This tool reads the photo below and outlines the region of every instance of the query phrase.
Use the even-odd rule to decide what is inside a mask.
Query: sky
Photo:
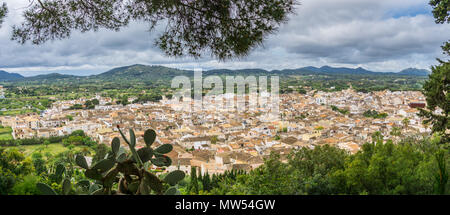
[[[8,16],[0,31],[0,70],[17,73],[27,76],[52,73],[88,75],[101,73],[113,68],[135,64],[160,65],[182,69],[201,68],[205,70],[222,68],[231,69],[258,68],[270,70],[281,69],[291,69],[309,66],[320,67],[326,65],[338,67],[363,68],[378,72],[398,72],[406,68],[430,69],[431,65],[437,65],[436,58],[445,58],[440,47],[444,42],[450,39],[450,24],[439,25],[435,23],[427,0],[300,0],[301,5],[296,7],[296,14],[290,16],[289,22],[281,26],[278,32],[268,37],[262,46],[253,50],[249,56],[241,59],[221,62],[206,56],[197,60],[190,58],[174,58],[165,56],[161,50],[153,46],[155,38],[160,34],[159,30],[148,32],[148,24],[136,22],[118,32],[103,30],[97,32],[73,33],[70,39],[51,41],[39,46],[28,43],[22,45],[10,40],[13,25],[21,23],[23,10],[29,5],[29,0],[0,0],[7,3],[10,11]]]

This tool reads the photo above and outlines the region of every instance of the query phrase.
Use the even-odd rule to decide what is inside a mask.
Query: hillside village
[[[386,138],[397,139],[391,136],[392,127],[401,128],[402,134],[430,132],[430,128],[425,127],[418,116],[416,107],[425,104],[425,99],[421,92],[411,91],[394,92],[388,91],[360,93],[351,89],[338,92],[310,92],[305,95],[294,93],[280,95],[280,120],[272,121],[263,120],[265,116],[260,111],[232,112],[215,108],[214,105],[206,105],[204,110],[192,113],[184,110],[165,98],[157,103],[133,104],[125,106],[117,105],[109,98],[96,96],[101,103],[91,110],[68,110],[75,104],[83,104],[87,99],[58,101],[49,109],[39,114],[31,114],[16,116],[0,116],[1,125],[12,127],[14,139],[23,139],[37,137],[46,137],[67,135],[76,130],[81,130],[100,143],[109,144],[113,138],[119,136],[116,126],[134,129],[138,138],[138,148],[143,146],[142,136],[145,130],[154,129],[158,135],[156,144],[173,144],[174,150],[168,155],[174,160],[169,170],[178,168],[188,172],[191,166],[199,166],[202,172],[219,173],[233,169],[251,170],[263,164],[265,158],[273,151],[280,153],[284,160],[293,149],[328,144],[345,149],[352,153],[357,152],[362,144],[371,140],[371,135],[379,130]],[[376,119],[366,117],[362,114],[369,110],[375,110],[380,113],[386,113],[388,117]],[[347,115],[332,109],[331,106],[348,111]],[[404,118],[408,119],[406,124]]]

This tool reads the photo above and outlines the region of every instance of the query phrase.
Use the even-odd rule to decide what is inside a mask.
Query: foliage
[[[438,194],[442,195],[446,194],[446,186],[448,182],[449,173],[448,172],[446,161],[446,151],[442,150],[437,153],[436,154],[436,160],[438,164],[439,171],[438,172],[435,176],[436,182],[435,181],[436,187],[435,185],[436,194]]]
[[[190,181],[190,183],[188,189],[189,193],[194,194],[198,194],[199,192],[199,185],[197,173],[197,168],[195,166],[191,166]]]
[[[71,193],[72,189],[72,185],[70,177],[70,172],[67,171],[66,167],[62,164],[58,164],[53,174],[51,174],[51,178],[53,182],[50,186],[44,183],[40,182],[36,184],[37,189],[40,190],[38,194],[45,195],[56,195],[60,194],[67,195]],[[58,191],[55,191],[55,188],[57,188]]]
[[[319,195],[358,194],[383,195],[388,194],[399,195],[432,194],[436,193],[443,194],[449,194],[448,175],[448,163],[449,149],[439,145],[435,137],[431,138],[405,138],[397,144],[393,144],[390,140],[384,142],[382,137],[374,138],[374,142],[364,144],[361,151],[354,154],[349,154],[344,150],[329,146],[317,146],[313,149],[303,148],[292,153],[286,162],[281,161],[280,155],[274,154],[261,166],[246,175],[241,175],[234,179],[229,178],[220,182],[218,187],[213,188],[210,194],[228,194],[289,195]],[[444,159],[436,159],[437,155],[444,157]]]
[[[2,5],[0,7],[0,27],[1,27],[5,17],[6,17],[7,13],[8,13],[8,9],[6,3],[2,3]]]
[[[129,129],[130,137],[128,140],[118,126],[121,135],[129,147],[131,154],[129,154],[121,147],[119,138],[114,138],[111,145],[111,153],[107,155],[104,159],[90,165],[86,161],[85,157],[81,155],[77,155],[75,159],[76,164],[85,170],[84,175],[88,178],[95,181],[95,183],[86,182],[84,187],[89,187],[89,193],[93,195],[132,194],[148,195],[151,194],[163,194],[172,195],[179,194],[176,185],[179,181],[183,180],[185,176],[184,172],[178,170],[169,173],[161,180],[155,174],[150,172],[151,164],[160,167],[169,166],[172,160],[164,154],[171,152],[173,147],[169,144],[162,145],[155,149],[151,148],[156,138],[156,133],[152,130],[147,130],[144,135],[144,139],[146,147],[136,150],[136,138],[133,130]],[[45,194],[56,194],[56,191],[46,184],[41,183],[38,188]],[[70,181],[66,183],[67,177],[63,183],[63,193],[67,195],[66,187],[70,185]]]
[[[13,139],[12,134],[12,128],[10,127],[4,127],[0,128],[0,140],[11,140]]]
[[[211,178],[208,172],[202,177],[201,183],[202,183],[203,190],[207,191],[211,191],[212,187]]]
[[[66,116],[66,117],[69,121],[73,121],[73,116],[69,115]]]
[[[339,112],[340,113],[344,115],[345,115],[349,114],[349,110],[341,109],[336,106],[332,105],[331,107],[333,111]]]
[[[38,176],[32,175],[28,175],[24,177],[23,180],[13,186],[11,193],[14,195],[35,195],[39,194],[39,191],[36,185],[40,179]]]
[[[443,140],[450,140],[449,134],[445,132],[450,129],[450,94],[448,93],[450,90],[450,62],[442,62],[441,65],[433,67],[429,80],[425,83],[423,92],[426,97],[427,103],[427,110],[422,109],[419,115],[425,118],[424,123],[431,124],[433,125],[432,130],[435,133],[439,133],[445,135]],[[438,109],[442,110],[442,113],[434,112]]]
[[[205,51],[220,59],[245,56],[253,48],[261,44],[266,37],[275,31],[283,23],[287,21],[288,15],[294,13],[295,0],[259,1],[255,0],[219,1],[159,1],[155,0],[137,1],[107,0],[89,0],[85,1],[67,0],[49,0],[43,1],[39,0],[31,3],[24,13],[24,22],[18,26],[14,26],[12,39],[22,43],[30,41],[34,44],[41,44],[49,40],[69,38],[73,31],[85,32],[90,31],[96,31],[101,28],[117,31],[127,26],[132,21],[143,21],[148,23],[151,30],[161,23],[166,23],[166,29],[156,41],[155,45],[171,56],[180,56],[187,55],[200,58]]]
[[[162,96],[161,95],[151,94],[147,94],[145,95],[140,95],[137,99],[132,102],[134,103],[138,103],[155,102],[160,102],[158,101],[162,100]]]
[[[122,97],[117,101],[116,102],[117,104],[121,104],[124,105],[124,106],[129,104],[128,100],[128,96],[124,96]]]
[[[184,194],[214,194],[218,195],[255,194],[281,195],[290,194],[301,195],[306,194],[311,195],[322,194],[326,195],[343,194],[448,194],[449,190],[448,175],[449,150],[448,145],[442,145],[439,136],[427,137],[404,137],[398,144],[394,144],[389,140],[385,141],[382,135],[379,133],[374,135],[373,142],[364,144],[362,150],[352,155],[341,149],[327,145],[317,146],[313,149],[303,148],[293,152],[286,158],[274,153],[265,162],[261,167],[247,173],[241,170],[228,171],[222,174],[199,174],[198,168],[193,167],[190,177],[185,178],[182,172],[165,174],[152,179],[162,182],[162,193],[168,192],[173,194],[176,187]],[[47,161],[39,152],[32,153],[30,160],[17,150],[3,150],[0,159],[0,190],[2,194],[36,194],[36,187],[41,195],[45,190],[46,194],[93,194],[104,194],[104,183],[108,183],[106,179],[108,175],[121,165],[116,159],[125,159],[123,163],[123,170],[129,168],[128,163],[132,163],[131,171],[147,171],[151,174],[150,166],[151,160],[141,168],[133,153],[129,154],[115,140],[108,154],[102,151],[105,145],[97,145],[95,160],[90,166],[83,162],[82,151],[68,151],[55,156],[47,157]],[[123,173],[116,176],[112,183],[111,194],[136,194],[138,190],[132,192],[124,191],[124,181],[127,177]],[[132,183],[126,183],[128,189],[138,189],[143,179],[132,173],[129,176]],[[136,151],[140,159],[145,161],[149,158],[143,152],[148,146]],[[148,132],[144,139],[147,142],[153,142],[155,137]],[[151,151],[167,152],[171,147],[166,146]],[[84,172],[72,164],[76,164],[87,168]],[[173,184],[179,182],[177,186],[171,188],[168,184]],[[113,167],[110,166],[112,160],[116,160]],[[36,186],[36,179],[41,185]],[[98,173],[109,168],[106,172]],[[42,160],[46,161],[42,167]],[[152,190],[151,193],[159,193]]]
[[[264,194],[271,195],[281,195],[298,189],[294,189],[295,183],[288,183],[293,180],[292,175],[293,174],[289,174],[290,171],[288,167],[280,161],[279,155],[272,154],[271,158],[265,161],[265,165],[264,165],[252,172],[246,177],[238,178],[238,181],[245,181],[244,192],[251,195],[260,195]]]
[[[431,0],[429,4],[433,7],[433,14],[436,19],[436,23],[444,24],[445,22],[450,23],[450,1],[448,0]]]
[[[24,176],[33,173],[33,165],[31,159],[27,158],[21,153],[17,150],[6,150],[0,147],[0,194],[4,195],[9,193],[13,187],[16,182]]]
[[[297,92],[303,95],[306,95],[307,93],[307,91],[303,88],[299,88],[298,87]]]
[[[43,158],[42,154],[37,152],[32,154],[32,160],[35,172],[38,175],[45,173],[47,173],[47,169],[45,160]]]
[[[93,158],[92,157],[92,162],[95,163],[96,163],[102,160],[109,154],[112,152],[110,148],[109,148],[104,144],[96,144],[94,148],[95,154]]]
[[[85,107],[85,109],[94,109],[96,105],[99,105],[99,100],[97,99],[93,99],[91,100],[87,100],[84,105]]]
[[[437,133],[443,136],[442,141],[445,142],[450,142],[450,135],[449,131],[450,127],[450,94],[448,93],[450,89],[450,61],[445,62],[439,59],[438,60],[440,64],[432,67],[432,73],[426,82],[423,87],[423,92],[426,97],[427,103],[426,109],[421,109],[419,115],[425,118],[424,123],[433,125],[432,129],[433,133]],[[450,0],[431,0],[430,4],[433,8],[433,13],[437,23],[441,24],[450,23]],[[449,43],[446,43],[442,48],[445,53],[450,56]],[[439,109],[441,113],[435,112]]]
[[[368,118],[381,119],[383,119],[387,117],[389,115],[386,113],[379,113],[375,110],[369,110],[365,112],[364,113],[363,115]]]
[[[401,129],[398,127],[392,127],[392,129],[390,133],[391,136],[397,136],[395,137],[401,136]]]
[[[443,53],[450,56],[450,42],[446,42],[446,44],[445,42],[443,46],[440,47],[443,49]]]
[[[15,184],[16,182],[16,175],[12,173],[9,169],[4,169],[1,165],[0,167],[0,193],[1,195],[5,195],[8,194]]]
[[[433,182],[430,179],[432,174],[431,170],[433,166],[431,156],[422,153],[409,143],[402,143],[395,145],[390,142],[385,143],[380,142],[376,143],[370,143],[363,146],[363,150],[346,160],[344,169],[335,172],[332,176],[332,184],[337,194],[365,194],[433,194],[432,186]]]
[[[72,110],[79,110],[83,109],[83,106],[80,104],[74,104],[72,107],[71,105],[69,109]]]
[[[62,144],[66,147],[74,146],[78,146],[82,145],[91,147],[92,146],[96,146],[96,142],[91,139],[90,137],[85,134],[83,130],[75,130],[77,131],[73,131],[70,135],[63,137],[62,138]]]
[[[241,170],[232,170],[230,171],[225,171],[225,172],[221,174],[217,174],[209,175],[208,173],[204,176],[202,177],[202,181],[203,189],[199,191],[199,193],[206,194],[222,195],[233,194],[240,194],[238,193],[227,193],[234,190],[229,188],[235,186],[235,181],[239,178],[247,174],[245,171]]]
[[[70,135],[71,136],[75,136],[86,137],[86,135],[83,130],[77,130],[73,131]]]
[[[212,136],[210,142],[211,140],[211,144],[217,144],[218,140],[218,137],[216,136]]]

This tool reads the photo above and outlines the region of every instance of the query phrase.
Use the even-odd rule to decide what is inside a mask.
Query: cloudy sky
[[[225,68],[233,69],[246,68],[281,69],[328,65],[332,66],[359,67],[381,72],[395,72],[411,67],[426,69],[435,64],[437,57],[444,58],[440,47],[444,41],[450,39],[450,25],[439,25],[435,23],[427,0],[301,0],[301,5],[297,7],[297,13],[291,17],[289,23],[282,26],[278,33],[269,37],[262,46],[253,51],[249,56],[244,59],[222,62],[207,57],[197,60],[186,58],[168,58],[157,48],[153,46],[154,39],[158,32],[147,32],[148,26],[144,23],[134,23],[120,32],[103,31],[73,34],[70,39],[49,42],[39,46],[29,44],[21,45],[11,40],[11,26],[21,22],[23,9],[29,4],[29,0],[3,0],[8,4],[10,12],[8,17],[0,30],[0,70],[19,73],[26,76],[56,72],[66,74],[86,75],[100,73],[115,67],[136,64],[161,65],[183,69],[204,68],[202,69]]]

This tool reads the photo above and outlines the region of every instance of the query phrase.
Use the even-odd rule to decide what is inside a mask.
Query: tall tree
[[[85,32],[90,31],[96,31],[101,28],[118,31],[127,26],[132,21],[142,21],[148,23],[150,31],[159,25],[165,25],[165,30],[154,43],[169,56],[192,56],[196,58],[208,53],[212,56],[221,60],[245,56],[254,48],[261,44],[268,35],[274,33],[280,25],[288,20],[288,15],[294,13],[296,0],[184,0],[57,0],[36,0],[26,9],[23,15],[25,19],[21,25],[13,27],[13,39],[21,43],[30,41],[34,44],[40,44],[49,40],[69,38],[73,31]]]
[[[440,23],[441,24],[446,23],[444,22],[450,23],[450,1],[448,0],[431,0],[429,4],[433,7],[433,11],[432,11],[435,18],[436,23]]]
[[[0,5],[0,29],[2,26],[2,24],[5,20],[5,18],[8,13],[8,8],[6,7],[6,3],[4,3]]]
[[[425,118],[424,123],[428,123],[432,124],[432,129],[433,133],[438,133],[443,136],[442,141],[447,143],[450,139],[449,131],[450,127],[450,94],[448,93],[450,89],[450,61],[445,61],[438,59],[439,65],[432,67],[432,73],[429,78],[429,79],[424,85],[423,91],[427,101],[427,109],[421,110],[419,115]],[[450,0],[431,0],[430,4],[433,8],[433,13],[437,23],[440,24],[450,23]],[[445,55],[446,54],[450,56],[450,45],[447,41],[442,47]]]
[[[447,168],[446,167],[445,151],[443,150],[442,150],[435,154],[436,158],[436,160],[438,164],[438,172],[435,176],[435,181],[436,179],[435,186],[436,194],[438,194],[442,195],[446,194],[446,186],[448,182],[448,177],[449,177]]]
[[[424,123],[430,123],[433,125],[432,129],[433,133],[439,133],[442,137],[441,142],[447,145],[450,141],[450,118],[449,114],[450,110],[450,60],[444,61],[438,58],[439,65],[432,67],[432,73],[429,78],[429,79],[424,85],[424,95],[426,96],[427,104],[427,110],[421,110],[419,115],[425,117]],[[433,14],[436,20],[435,20],[437,24],[441,24],[450,23],[450,0],[431,0],[430,4],[433,8]],[[444,152],[440,152],[436,154],[436,160],[438,164],[439,171],[436,175],[436,192],[439,194],[444,194],[446,189],[446,185],[448,181],[448,174],[446,170],[446,157]],[[450,57],[450,42],[446,42],[442,47],[444,54]]]
[[[0,26],[1,28],[3,21],[4,23],[4,18],[5,18],[8,12],[7,6],[6,3],[3,3],[0,7]]]
[[[203,190],[210,191],[212,189],[211,186],[211,180],[210,176],[208,172],[206,172],[206,173],[203,177],[203,182],[202,180],[203,186]]]
[[[408,130],[410,122],[410,119],[408,118],[404,118],[402,121],[403,127],[407,130]]]
[[[190,180],[189,191],[192,193],[198,194],[199,189],[198,184],[197,171],[195,166],[191,166],[191,171]]]

